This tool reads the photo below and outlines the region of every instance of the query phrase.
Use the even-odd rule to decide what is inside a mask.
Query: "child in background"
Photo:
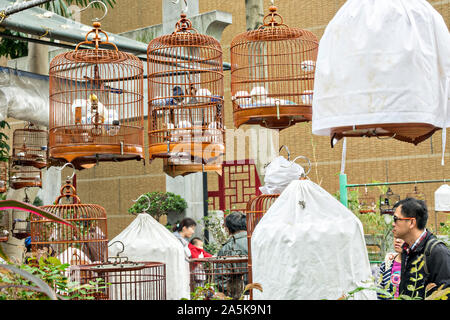
[[[196,237],[193,237],[188,245],[192,255],[191,257],[194,258],[202,258],[211,257],[213,256],[203,249],[203,242],[200,238]]]

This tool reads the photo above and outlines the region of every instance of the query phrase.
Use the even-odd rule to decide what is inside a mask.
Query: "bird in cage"
[[[182,103],[184,100],[184,93],[181,87],[180,86],[176,86],[172,88],[173,99],[176,104]]]
[[[251,99],[249,93],[246,91],[239,91],[231,98],[242,108],[246,108],[246,107],[251,105]]]

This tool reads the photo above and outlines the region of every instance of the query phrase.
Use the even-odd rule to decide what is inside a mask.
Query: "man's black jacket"
[[[411,297],[420,297],[424,299],[426,286],[430,283],[435,283],[439,288],[443,283],[445,288],[450,286],[450,250],[442,243],[437,244],[431,251],[431,255],[426,257],[426,262],[429,273],[427,276],[424,269],[424,253],[427,242],[436,238],[431,232],[427,230],[427,235],[409,255],[403,249],[402,256],[401,279],[399,290],[400,294],[407,295]],[[434,290],[432,290],[426,293],[428,297]]]

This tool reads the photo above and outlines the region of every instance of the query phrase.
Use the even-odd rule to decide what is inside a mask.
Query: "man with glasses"
[[[402,255],[401,276],[399,291],[401,295],[407,295],[411,297],[419,297],[424,298],[430,295],[434,290],[442,285],[446,288],[450,286],[450,251],[443,242],[438,240],[430,231],[425,228],[428,217],[428,211],[424,201],[419,200],[412,198],[407,198],[400,201],[394,205],[393,228],[393,236],[404,240]],[[432,283],[436,284],[435,288],[428,291],[426,289]]]

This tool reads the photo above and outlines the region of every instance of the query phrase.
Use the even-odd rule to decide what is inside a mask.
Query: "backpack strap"
[[[429,273],[429,271],[427,265],[427,256],[428,258],[431,254],[432,250],[437,244],[441,243],[445,245],[445,243],[441,240],[439,240],[435,238],[434,238],[427,242],[427,243],[425,247],[424,254],[424,269],[425,273],[428,277]]]

